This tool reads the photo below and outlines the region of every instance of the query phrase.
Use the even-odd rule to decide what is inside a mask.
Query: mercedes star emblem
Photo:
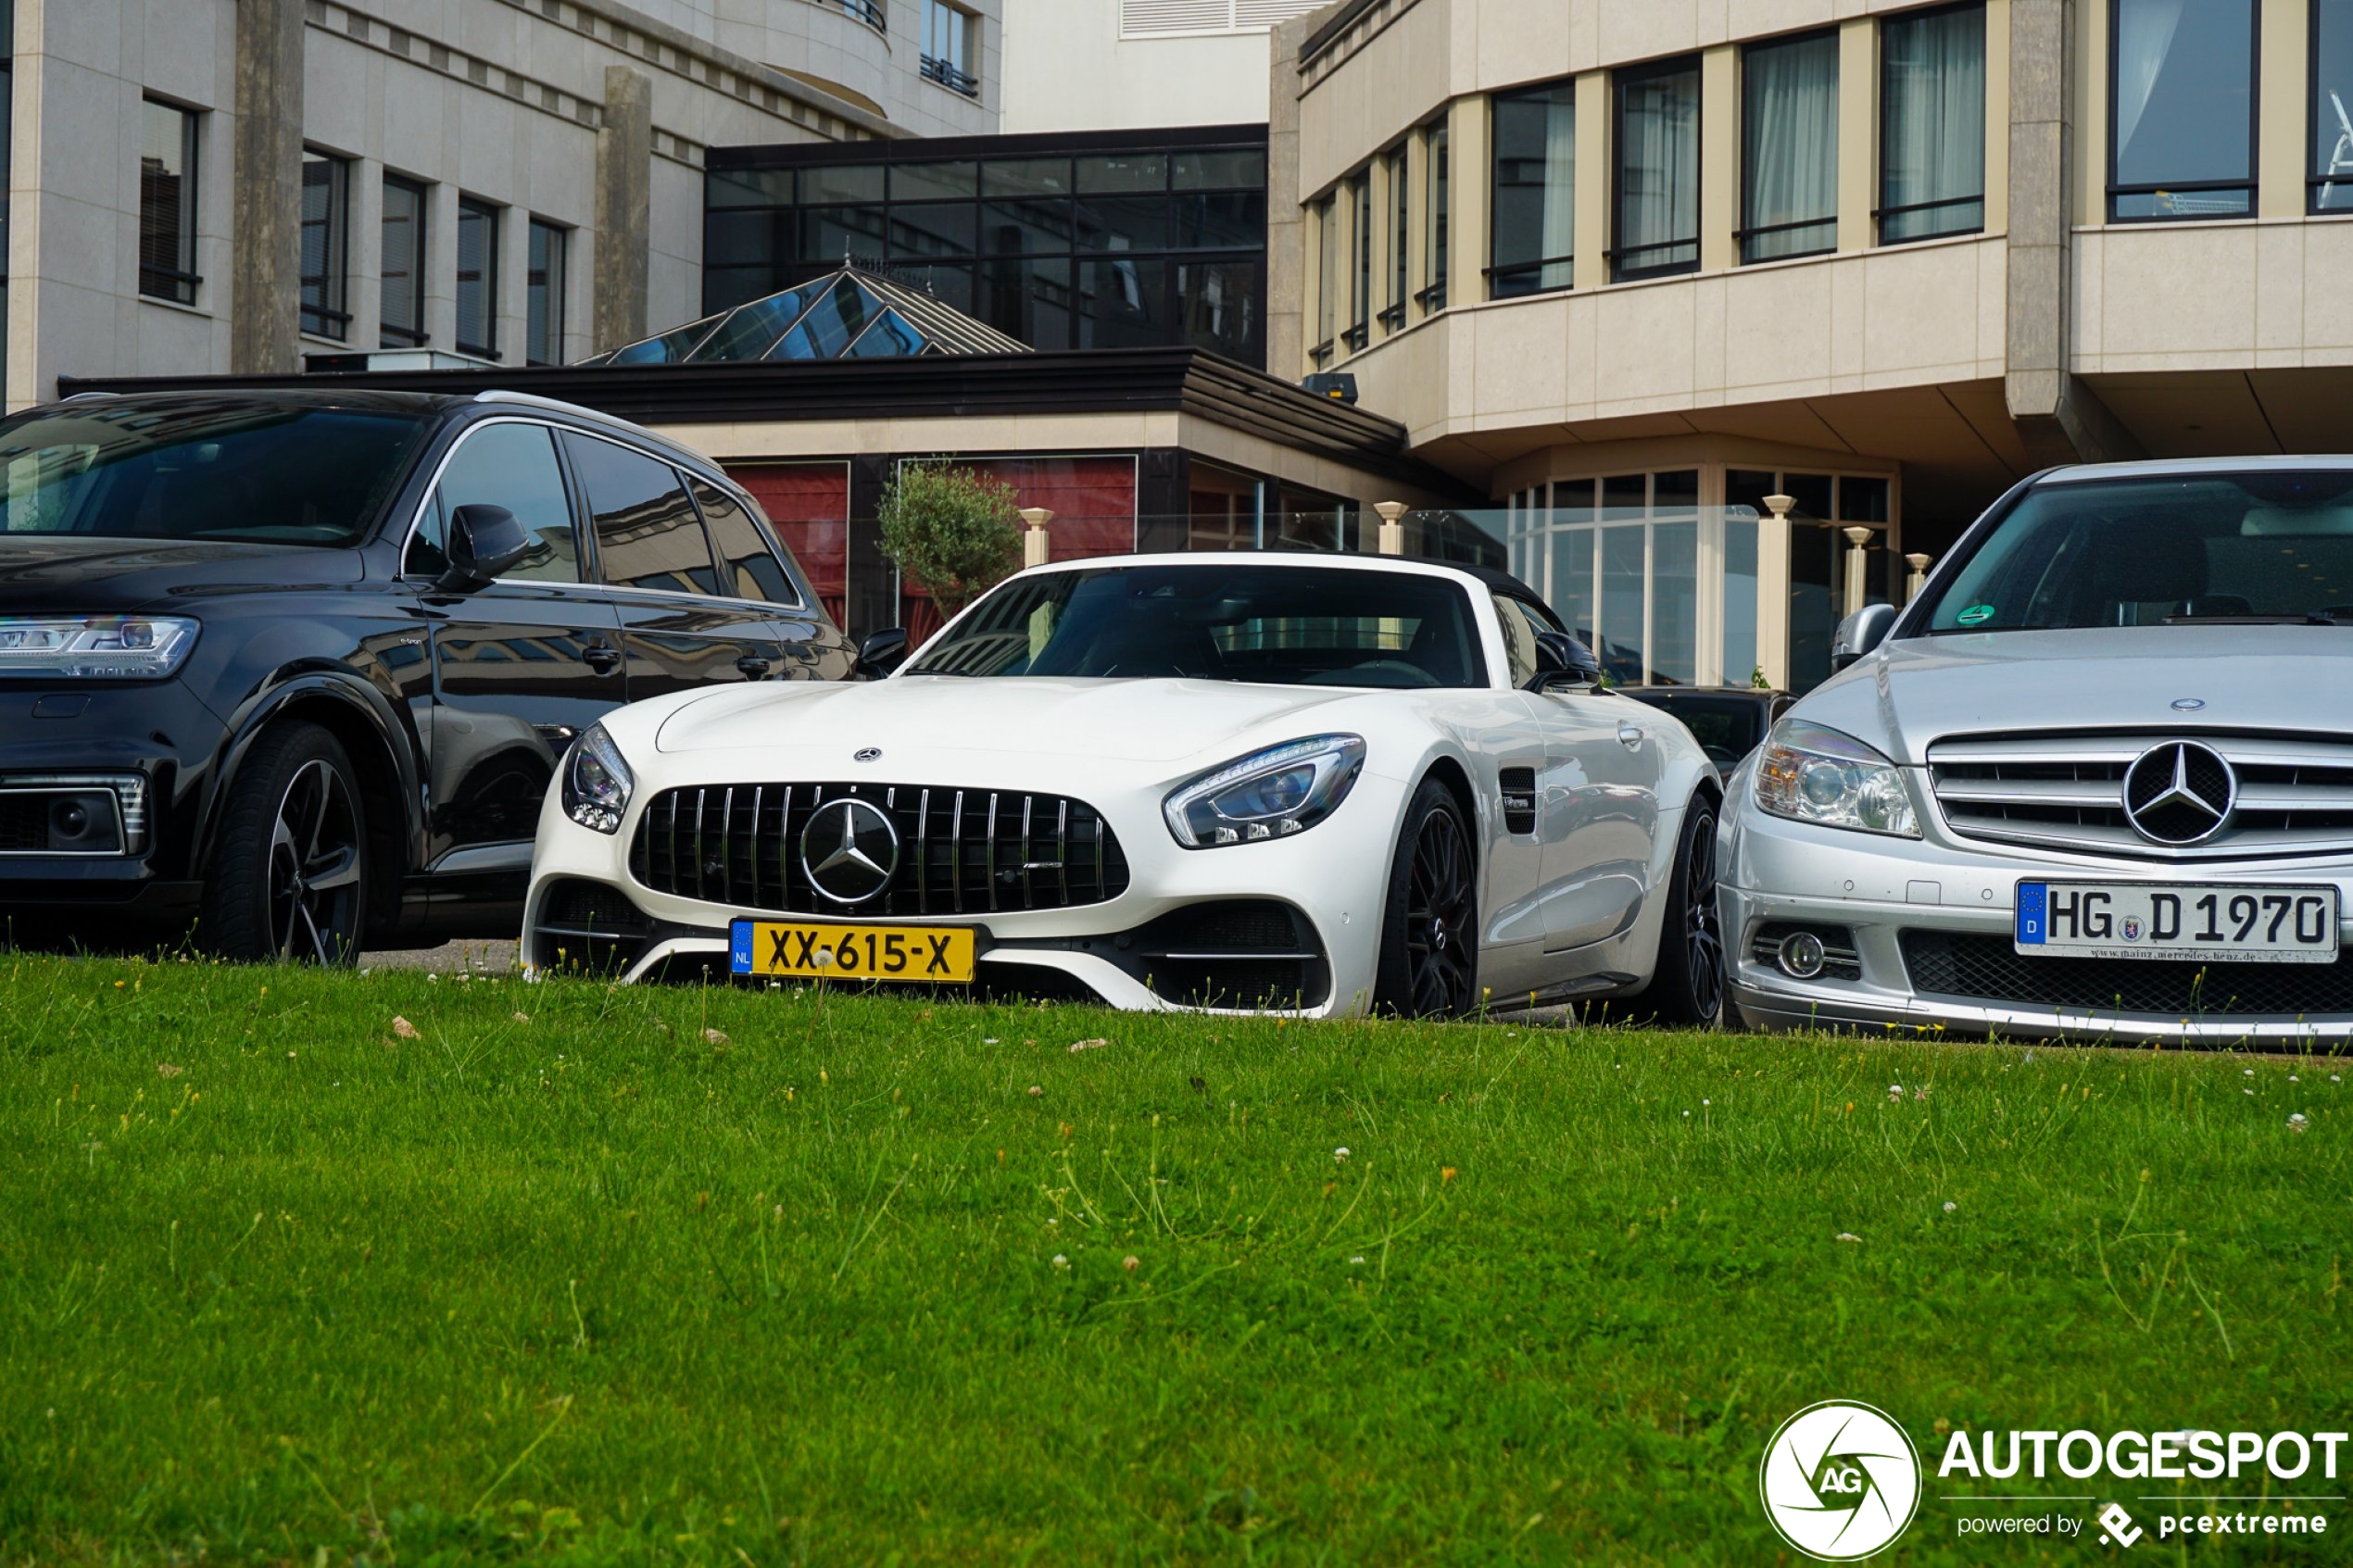
[[[2238,780],[2230,763],[2211,747],[2196,742],[2175,741],[2151,747],[2129,765],[2122,782],[2125,818],[2142,836],[2156,844],[2179,847],[2202,843],[2222,829],[2235,805]]]
[[[883,754],[880,747],[867,746],[858,749],[853,755],[853,760],[860,763],[869,763],[879,759]]]
[[[853,905],[872,898],[886,890],[899,865],[900,847],[898,833],[887,812],[863,798],[845,797],[824,802],[813,811],[800,836],[801,865],[813,888],[823,897],[837,904]]]

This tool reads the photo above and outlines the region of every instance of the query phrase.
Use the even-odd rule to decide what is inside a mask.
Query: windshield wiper
[[[2312,610],[2296,614],[2263,615],[2259,614],[2238,615],[2166,616],[2161,623],[2167,625],[2295,625],[2338,626],[2346,623],[2329,610]]]

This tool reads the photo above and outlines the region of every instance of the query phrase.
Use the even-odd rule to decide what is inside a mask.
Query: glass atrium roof
[[[834,273],[581,361],[583,366],[906,357],[1030,352],[1026,345],[916,290],[854,265]]]

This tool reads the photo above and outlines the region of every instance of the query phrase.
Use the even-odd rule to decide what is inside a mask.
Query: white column
[[[1025,569],[1048,564],[1051,542],[1048,526],[1055,513],[1050,508],[1033,507],[1020,509],[1019,514],[1026,526],[1023,537]]]
[[[1765,497],[1768,515],[1759,521],[1756,583],[1757,602],[1756,619],[1757,659],[1770,686],[1785,690],[1789,684],[1789,616],[1792,588],[1790,574],[1792,537],[1788,515],[1796,501],[1785,494]]]

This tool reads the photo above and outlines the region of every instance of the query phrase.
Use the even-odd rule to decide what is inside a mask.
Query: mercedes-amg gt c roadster
[[[674,695],[621,709],[579,738],[543,811],[525,922],[526,961],[536,972],[584,966],[636,980],[686,968],[771,981],[914,982],[1101,1000],[1122,1008],[1439,1015],[1545,999],[1624,997],[1626,1013],[1702,1025],[1718,1015],[1724,983],[1716,881],[1718,773],[1688,732],[1667,715],[1597,688],[1598,668],[1532,592],[1501,573],[1382,558],[1200,554],[1082,560],[1026,571],[981,596],[887,678],[851,684],[750,684]]]

